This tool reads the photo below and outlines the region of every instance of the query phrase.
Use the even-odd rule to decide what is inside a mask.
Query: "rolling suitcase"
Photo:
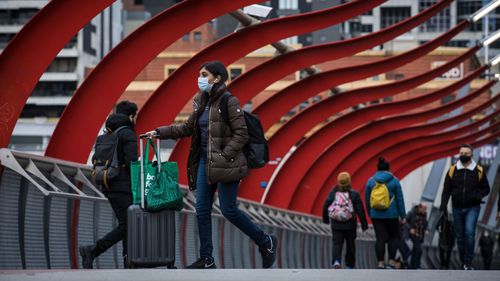
[[[127,211],[127,266],[130,268],[149,268],[163,266],[170,268],[174,268],[175,258],[175,210],[168,209],[155,212],[148,212],[144,210],[144,181],[141,179],[141,195],[142,193],[141,205],[131,205]],[[143,140],[141,137],[140,144],[140,150],[141,168],[143,168]],[[159,140],[157,140],[157,150],[159,155]],[[161,163],[159,156],[157,154],[157,162]],[[141,177],[143,177],[143,169],[141,169]]]

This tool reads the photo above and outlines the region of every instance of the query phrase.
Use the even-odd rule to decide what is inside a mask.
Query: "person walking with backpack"
[[[249,138],[243,110],[240,106],[237,98],[228,92],[225,83],[228,78],[228,73],[224,65],[218,61],[203,63],[200,69],[198,80],[199,94],[194,98],[193,111],[186,122],[182,124],[160,127],[145,134],[162,139],[175,139],[191,136],[192,140],[187,167],[189,190],[196,190],[196,209],[200,247],[199,252],[200,258],[186,268],[195,269],[217,268],[212,255],[213,249],[212,236],[211,213],[215,192],[218,191],[220,206],[223,216],[255,242],[259,248],[262,258],[264,268],[270,268],[275,261],[278,242],[277,237],[265,233],[249,219],[247,215],[237,208],[237,193],[240,180],[248,174],[249,167],[243,149]],[[221,109],[222,97],[228,95],[227,102],[227,108]],[[224,121],[223,111],[227,111],[228,123]]]
[[[480,210],[480,206],[483,197],[489,195],[490,187],[487,179],[483,172],[483,168],[472,159],[473,151],[473,147],[467,144],[462,144],[459,150],[459,161],[455,164],[451,166],[445,177],[444,186],[442,193],[440,210],[442,216],[447,214],[449,198],[452,198],[452,210],[456,242],[459,250],[463,270],[473,270],[472,263],[474,255],[475,234],[476,226]]]
[[[409,226],[409,234],[413,244],[412,252],[411,256],[410,269],[420,269],[421,263],[422,250],[422,246],[425,236],[428,232],[427,227],[428,229],[427,212],[426,213],[427,205],[420,203],[411,210],[408,214],[406,219]]]
[[[329,194],[323,206],[323,223],[327,224],[331,224],[333,244],[333,260],[332,265],[334,269],[341,269],[341,257],[343,245],[345,240],[346,246],[345,263],[347,268],[351,269],[355,267],[355,242],[357,234],[357,216],[361,220],[361,229],[365,232],[368,228],[364,207],[359,192],[351,188],[351,181],[349,173],[345,172],[341,172],[338,176],[338,183]]]
[[[365,202],[368,213],[372,221],[376,236],[376,246],[377,268],[381,269],[385,268],[390,269],[395,269],[395,258],[399,243],[400,234],[399,225],[406,223],[406,214],[402,190],[399,180],[393,174],[389,172],[390,166],[383,157],[379,157],[377,165],[377,172],[368,181],[365,188]],[[389,262],[385,266],[385,253],[386,243],[388,247]]]
[[[138,160],[137,136],[134,129],[137,110],[137,104],[127,101],[122,101],[115,106],[115,112],[108,117],[105,124],[105,128],[106,134],[117,134],[117,142],[115,145],[117,151],[116,155],[118,159],[118,169],[119,173],[110,182],[104,181],[102,190],[109,202],[118,221],[118,225],[110,232],[100,239],[93,245],[82,246],[78,249],[82,259],[82,264],[83,268],[88,269],[93,268],[93,260],[120,241],[122,240],[124,265],[126,267],[126,259],[127,243],[126,239],[127,227],[127,209],[133,203],[131,187],[130,162]],[[100,159],[99,151],[101,151],[97,142],[95,152],[93,158],[95,161],[94,166],[95,168],[98,164],[96,159]]]

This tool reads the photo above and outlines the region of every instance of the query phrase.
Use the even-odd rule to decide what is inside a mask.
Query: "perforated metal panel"
[[[26,268],[29,269],[43,269],[48,267],[45,253],[44,230],[44,205],[45,197],[31,184],[27,184],[27,196],[24,226],[25,228],[25,238]]]
[[[19,241],[18,224],[18,203],[20,180],[20,176],[8,168],[4,168],[3,175],[1,179],[0,194],[0,268],[5,269],[22,269],[22,265]]]

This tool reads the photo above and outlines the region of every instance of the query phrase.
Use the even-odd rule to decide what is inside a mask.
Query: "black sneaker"
[[[463,270],[475,270],[475,269],[472,265],[468,265],[464,264],[463,266]]]
[[[276,259],[276,252],[278,245],[278,241],[276,237],[272,235],[267,235],[269,238],[270,243],[269,248],[265,247],[258,248],[262,256],[263,266],[263,268],[267,268],[271,267],[274,263]]]
[[[216,269],[216,266],[213,258],[211,257],[202,257],[195,262],[187,267],[185,268],[190,269]]]
[[[93,261],[95,257],[93,253],[94,246],[81,246],[79,247],[79,251],[82,261],[82,267],[85,269],[92,269],[93,267]]]

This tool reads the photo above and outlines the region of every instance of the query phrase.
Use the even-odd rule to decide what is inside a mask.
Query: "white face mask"
[[[198,77],[198,86],[200,90],[206,92],[210,92],[213,86],[213,84],[210,84],[207,77]]]

